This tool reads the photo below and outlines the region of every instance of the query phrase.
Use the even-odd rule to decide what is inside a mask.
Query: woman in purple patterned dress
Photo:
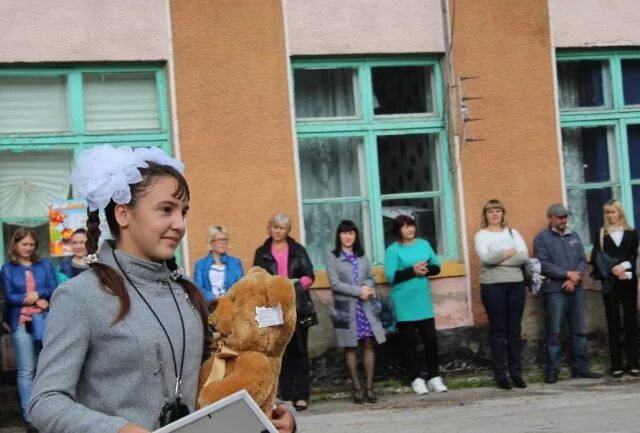
[[[335,239],[336,249],[328,254],[325,261],[327,274],[333,291],[334,305],[331,311],[336,337],[336,345],[345,349],[345,361],[354,388],[353,399],[358,405],[365,401],[373,403],[378,400],[373,389],[373,380],[375,361],[375,342],[381,345],[385,340],[384,330],[379,319],[373,312],[371,299],[376,296],[375,283],[370,262],[364,255],[357,226],[352,221],[344,220],[338,226]],[[366,391],[362,389],[358,375],[357,362],[357,347],[362,347],[366,381]]]

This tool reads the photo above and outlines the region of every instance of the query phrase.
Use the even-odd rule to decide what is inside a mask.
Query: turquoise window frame
[[[143,147],[148,146],[157,146],[172,155],[171,136],[165,70],[165,66],[160,63],[146,64],[137,64],[84,65],[57,67],[0,67],[0,76],[40,77],[47,76],[67,76],[67,104],[70,121],[70,130],[65,132],[4,134],[0,134],[0,156],[7,151],[19,152],[48,151],[54,150],[71,151],[75,160],[80,152],[95,145],[108,143],[117,146]],[[82,74],[109,73],[138,73],[140,72],[154,73],[156,80],[156,88],[160,117],[160,129],[151,131],[86,131],[84,123],[84,106]],[[49,217],[0,219],[0,223],[18,220],[44,221]],[[0,264],[5,261],[4,240],[0,229]],[[182,256],[179,248],[176,253],[179,262]]]
[[[622,74],[622,59],[635,59],[640,60],[640,50],[569,50],[556,52],[556,63],[587,60],[608,62],[610,74],[610,83],[612,103],[611,108],[593,109],[560,109],[560,128],[573,127],[612,127],[614,132],[614,144],[617,169],[616,179],[605,182],[578,184],[565,184],[565,190],[582,189],[597,189],[609,187],[620,189],[620,199],[625,210],[627,219],[631,224],[634,220],[634,210],[632,192],[632,187],[640,184],[640,179],[631,179],[630,164],[631,155],[628,154],[628,148],[627,125],[640,124],[640,105],[624,106],[624,100]]]
[[[323,204],[368,201],[372,236],[372,262],[376,265],[383,265],[385,253],[381,201],[390,199],[431,198],[442,198],[442,226],[444,230],[443,237],[446,254],[439,256],[444,260],[458,259],[458,248],[453,186],[451,177],[447,125],[444,100],[444,88],[440,57],[436,56],[394,57],[372,57],[342,58],[291,58],[292,78],[291,92],[294,92],[295,71],[302,69],[327,69],[354,68],[358,73],[358,89],[354,94],[360,107],[360,119],[327,119],[315,120],[307,118],[295,122],[298,139],[330,137],[361,137],[363,141],[368,189],[365,196],[347,197],[336,199],[303,199],[302,204]],[[377,137],[383,135],[410,135],[413,134],[436,134],[439,156],[439,190],[430,192],[392,194],[382,195],[380,188],[380,180],[378,170]],[[433,74],[432,88],[434,112],[421,115],[374,116],[371,68],[383,66],[389,67],[410,66],[427,66],[432,68]],[[316,268],[322,269],[324,265],[316,264]]]

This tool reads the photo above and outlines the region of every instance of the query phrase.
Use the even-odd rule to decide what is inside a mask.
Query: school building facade
[[[47,244],[47,203],[54,199],[76,197],[67,179],[79,151],[93,145],[159,146],[185,161],[192,194],[187,236],[180,254],[187,270],[207,251],[206,228],[221,223],[231,232],[231,254],[241,257],[248,270],[256,247],[265,240],[267,219],[278,211],[290,214],[294,222],[293,236],[305,245],[318,271],[313,293],[321,307],[332,302],[322,259],[332,247],[335,229],[341,219],[353,219],[361,228],[367,254],[376,267],[378,282],[385,283],[382,268],[392,218],[409,213],[443,260],[443,273],[432,282],[439,329],[453,329],[487,324],[479,293],[479,264],[473,248],[473,234],[479,229],[482,204],[492,197],[505,202],[511,224],[521,232],[531,248],[532,237],[546,225],[546,207],[554,201],[568,204],[572,226],[590,246],[592,232],[602,224],[602,204],[610,197],[619,197],[635,227],[640,225],[640,13],[635,0],[619,0],[613,9],[607,0],[394,0],[263,0],[212,1],[208,0],[55,0],[7,0],[0,3],[0,248],[2,255],[13,229],[22,223],[34,226]],[[530,297],[525,318],[525,338],[541,337],[541,299]],[[320,307],[322,324],[311,331],[315,355],[332,345],[331,323]],[[599,292],[589,291],[589,329],[605,326]]]

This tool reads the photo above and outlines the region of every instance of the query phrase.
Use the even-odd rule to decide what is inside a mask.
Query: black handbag
[[[319,323],[314,304],[309,291],[304,289],[299,281],[295,281],[294,284],[296,300],[297,324],[304,328],[308,328]]]

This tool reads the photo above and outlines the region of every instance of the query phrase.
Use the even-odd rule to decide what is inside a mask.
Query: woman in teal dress
[[[402,345],[405,365],[414,392],[419,395],[428,393],[429,391],[440,392],[448,391],[439,374],[438,348],[433,306],[428,277],[440,274],[440,261],[428,241],[416,237],[416,222],[409,216],[401,215],[394,220],[394,234],[398,240],[387,248],[385,258],[385,272],[387,280],[392,286],[390,296]],[[424,345],[427,375],[427,382],[421,377],[417,354],[417,339],[419,335]]]

